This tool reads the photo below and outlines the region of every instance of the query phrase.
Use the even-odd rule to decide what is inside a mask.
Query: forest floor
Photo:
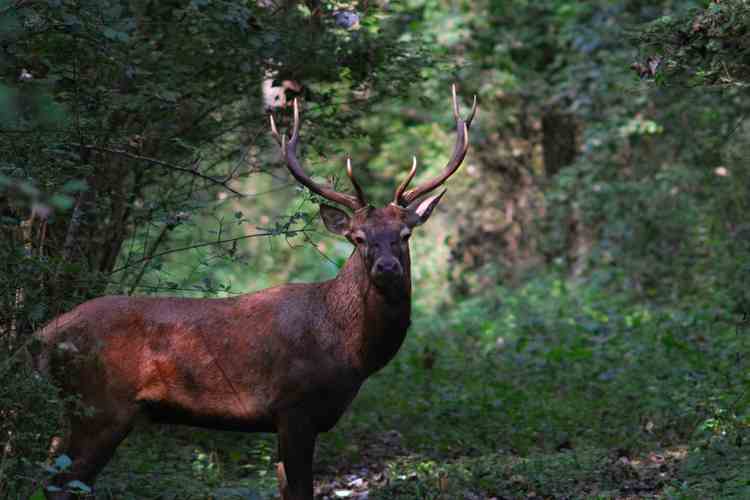
[[[394,362],[367,382],[351,408],[334,430],[321,436],[315,458],[316,499],[579,499],[620,499],[653,498],[684,499],[750,498],[750,329],[747,321],[710,307],[691,306],[680,309],[649,306],[595,291],[568,293],[557,284],[545,282],[516,291],[499,290],[495,298],[465,299],[438,319],[419,308],[410,335]],[[187,428],[143,425],[126,440],[97,483],[97,499],[276,499],[275,438],[271,435],[248,435]]]
[[[409,450],[400,431],[391,430],[353,436],[343,454],[321,456],[334,448],[324,444],[318,452],[315,488],[316,499],[464,499],[468,500],[503,499],[618,499],[673,498],[708,499],[750,497],[750,458],[746,448],[729,445],[692,450],[686,445],[640,452],[619,449],[577,448],[571,443],[561,443],[559,451],[537,451],[521,457],[510,451],[482,454],[473,449],[441,457]],[[195,434],[191,429],[152,428],[133,435],[97,483],[97,499],[235,499],[254,500],[278,498],[273,465],[273,438],[239,436],[226,433]],[[248,450],[255,450],[253,463],[245,460]]]

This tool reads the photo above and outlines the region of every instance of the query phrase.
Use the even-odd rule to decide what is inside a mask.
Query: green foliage
[[[316,12],[289,4],[280,9],[263,7],[256,1],[182,2],[65,1],[17,2],[0,7],[0,232],[0,365],[8,377],[2,393],[2,470],[0,490],[21,496],[44,471],[35,465],[47,459],[43,442],[52,436],[61,403],[32,370],[32,356],[21,356],[31,345],[32,333],[50,319],[84,300],[107,293],[163,293],[211,296],[245,291],[286,279],[295,256],[285,243],[296,241],[309,248],[300,276],[333,274],[334,264],[323,271],[312,232],[313,210],[306,205],[308,195],[290,189],[289,176],[279,174],[276,146],[269,140],[267,116],[261,96],[261,83],[269,78],[302,82],[306,124],[304,134],[308,150],[331,155],[329,139],[359,132],[354,119],[415,81],[413,71],[432,62],[419,43],[402,43],[398,25],[387,23],[376,8],[363,13],[359,30],[338,29],[332,12],[345,4],[327,5]],[[194,463],[204,476],[214,477],[213,461],[198,458]],[[280,109],[278,119],[285,126],[289,114]],[[36,387],[39,398],[30,397]]]
[[[370,497],[382,499],[526,496],[593,498],[610,498],[632,494],[686,498],[743,495],[747,488],[745,448],[750,430],[749,366],[750,328],[742,319],[708,307],[679,309],[646,304],[596,283],[572,285],[559,275],[552,274],[535,279],[519,289],[496,288],[481,297],[460,301],[437,316],[422,305],[417,310],[414,328],[398,358],[366,384],[350,411],[332,432],[322,436],[317,455],[320,492],[352,491],[340,477],[363,477],[369,484]],[[271,496],[275,488],[273,440],[254,436],[237,437],[229,433],[154,428],[139,430],[129,437],[100,483],[107,491],[139,498],[194,495],[198,498],[245,489]]]
[[[750,248],[745,82],[747,9],[743,2],[479,1],[407,0],[379,9],[367,3],[325,2],[318,11],[289,1],[277,11],[249,2],[24,2],[0,13],[0,197],[0,348],[3,453],[0,488],[22,497],[43,474],[46,446],[60,405],[52,389],[34,375],[26,351],[30,334],[48,319],[86,299],[106,293],[159,293],[209,296],[239,293],[289,281],[310,281],[332,277],[352,247],[319,231],[315,198],[292,185],[269,138],[259,86],[268,77],[303,82],[302,154],[315,178],[342,177],[345,152],[351,152],[357,175],[375,204],[387,203],[414,153],[420,158],[418,181],[439,171],[450,153],[452,117],[448,86],[457,81],[463,110],[476,92],[481,112],[471,131],[472,151],[435,218],[413,242],[416,311],[411,335],[397,359],[365,387],[349,416],[323,442],[318,455],[324,477],[347,475],[361,457],[375,456],[367,465],[384,476],[371,482],[371,498],[579,497],[600,498],[659,495],[669,498],[744,496],[748,464],[742,453],[749,426],[747,325]],[[130,437],[101,481],[105,490],[121,497],[250,497],[275,491],[273,441],[170,429]],[[349,31],[335,24],[334,10],[360,7],[360,26]],[[283,129],[290,119],[282,109],[276,116]]]
[[[44,472],[40,464],[45,460],[50,440],[61,418],[61,408],[56,389],[31,369],[23,347],[12,353],[7,352],[7,345],[3,345],[3,356],[0,360],[0,378],[4,381],[0,386],[0,443],[3,449],[0,453],[0,493],[5,498],[27,498],[32,490],[38,485],[37,481],[44,477]]]
[[[748,348],[747,324],[719,309],[680,309],[646,306],[625,295],[608,292],[596,285],[572,286],[553,276],[533,281],[519,290],[496,289],[480,298],[463,301],[441,315],[440,321],[426,315],[415,324],[415,333],[395,363],[373,379],[354,405],[354,415],[344,423],[354,435],[374,427],[400,429],[405,447],[416,455],[394,463],[393,483],[375,498],[431,497],[441,493],[439,477],[444,475],[449,486],[446,498],[460,497],[467,490],[480,497],[527,494],[532,491],[543,496],[585,496],[598,493],[608,497],[627,485],[627,473],[646,484],[647,490],[665,486],[642,456],[653,452],[683,458],[664,464],[662,470],[674,470],[674,486],[681,484],[677,477],[691,477],[690,464],[718,445],[735,456],[748,436]],[[723,475],[740,473],[728,460],[714,464]],[[418,463],[438,462],[435,468],[421,470]],[[705,495],[714,496],[718,490],[706,483]],[[687,442],[690,451],[678,451]]]
[[[750,68],[744,55],[748,48],[747,32],[750,25],[750,9],[746,3],[740,0],[701,2],[700,7],[668,14],[656,19],[643,28],[639,35],[641,51],[657,64],[656,69],[647,72],[658,84],[709,87],[717,86],[742,88],[747,86],[750,76]]]

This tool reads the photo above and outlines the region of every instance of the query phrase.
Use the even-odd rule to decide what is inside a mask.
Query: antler
[[[299,108],[298,101],[295,97],[293,105],[294,111],[294,119],[291,139],[286,143],[286,135],[279,134],[272,114],[270,118],[271,133],[281,148],[282,155],[286,161],[288,168],[297,181],[313,192],[329,200],[347,207],[355,211],[367,206],[362,190],[353,176],[350,159],[347,160],[347,173],[357,193],[357,197],[347,194],[338,192],[328,187],[317,184],[304,171],[297,158],[297,150],[299,135]]]
[[[409,205],[412,201],[434,190],[444,183],[460,166],[468,150],[469,142],[468,132],[477,110],[477,99],[475,94],[471,110],[469,115],[465,120],[461,118],[456,93],[456,85],[452,84],[453,113],[456,121],[456,127],[457,137],[451,158],[441,174],[433,179],[425,182],[416,187],[403,193],[407,186],[414,176],[416,169],[416,157],[413,162],[412,169],[406,179],[397,189],[394,198],[394,204],[405,207]]]
[[[406,188],[416,174],[417,162],[416,156],[413,156],[412,166],[409,173],[405,179],[398,187],[395,193],[393,203],[398,205]]]

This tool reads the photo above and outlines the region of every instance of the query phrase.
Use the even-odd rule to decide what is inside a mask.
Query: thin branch
[[[120,155],[136,160],[142,161],[176,171],[186,173],[199,178],[205,180],[222,187],[230,192],[239,196],[243,196],[243,194],[233,189],[227,185],[231,178],[221,180],[201,173],[196,170],[180,166],[154,158],[138,155],[122,150],[108,148],[92,145],[82,145],[81,148]]]
[[[75,246],[77,242],[79,231],[83,216],[82,201],[84,197],[84,193],[79,193],[69,224],[64,243],[62,256],[64,261],[70,261],[72,257]]]
[[[308,235],[304,235],[305,242],[309,244],[319,255],[339,270],[341,266],[338,264],[331,258],[319,248],[318,244],[311,239]]]
[[[143,263],[129,290],[128,295],[132,295],[136,288],[139,284],[144,275],[149,263],[153,258],[156,250],[166,236],[169,229],[169,225],[164,225],[157,238],[151,246],[151,250],[146,254],[142,260]]]
[[[304,229],[300,229],[298,230],[290,230],[285,233],[281,233],[277,231],[269,231],[261,233],[256,233],[228,239],[206,242],[179,248],[167,250],[122,266],[110,272],[108,276],[126,269],[143,263],[149,260],[173,253],[199,248],[233,242],[251,238],[267,236],[276,236],[280,234],[292,235],[307,232],[310,230]]]
[[[247,292],[239,291],[233,291],[223,290],[219,292],[200,287],[197,286],[189,288],[169,286],[164,286],[144,284],[139,284],[136,288],[149,290],[153,292],[165,291],[172,292],[208,293],[213,293],[214,295],[218,295],[218,293],[222,293],[230,295],[241,295]],[[120,283],[112,281],[110,284],[118,285]]]
[[[18,0],[11,5],[10,5],[1,9],[0,10],[0,15],[3,15],[12,10],[19,9],[25,6],[25,4],[31,3],[31,0]]]

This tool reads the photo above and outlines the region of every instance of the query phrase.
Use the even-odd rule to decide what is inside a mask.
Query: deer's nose
[[[393,258],[388,259],[382,258],[377,260],[374,266],[374,273],[377,275],[395,275],[400,276],[403,272],[402,268],[400,264],[397,259]]]

